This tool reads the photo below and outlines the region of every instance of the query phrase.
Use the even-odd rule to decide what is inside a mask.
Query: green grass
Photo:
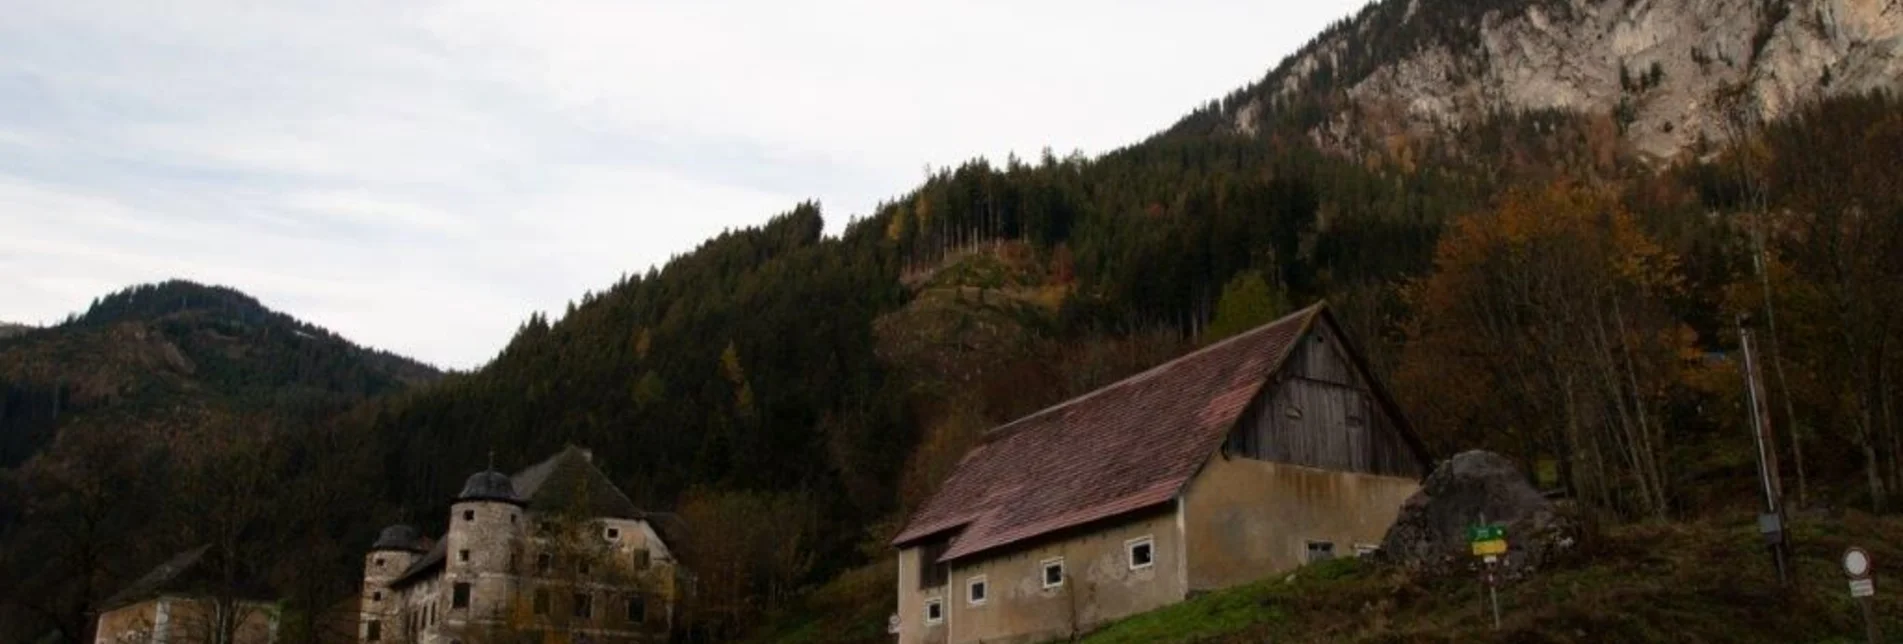
[[[1309,567],[1292,574],[1210,594],[1112,624],[1082,639],[1089,644],[1220,642],[1443,642],[1466,641],[1559,642],[1862,642],[1862,623],[1837,566],[1837,558],[1848,545],[1864,546],[1886,570],[1903,571],[1903,520],[1853,515],[1842,519],[1798,522],[1794,527],[1798,583],[1788,592],[1778,589],[1768,560],[1751,525],[1706,523],[1626,526],[1591,539],[1576,557],[1538,576],[1501,589],[1503,628],[1493,631],[1480,584],[1469,578],[1423,579],[1404,572],[1348,559]],[[1889,640],[1903,642],[1903,588],[1879,578],[1878,611]]]

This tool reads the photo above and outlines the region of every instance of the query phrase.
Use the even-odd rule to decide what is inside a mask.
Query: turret
[[[491,469],[470,476],[451,507],[451,515],[446,536],[444,584],[446,613],[445,620],[450,623],[495,619],[503,616],[512,590],[508,576],[517,569],[516,552],[525,518],[523,511],[526,502],[518,497],[508,476]]]
[[[426,542],[415,528],[399,523],[385,528],[371,547],[365,561],[359,630],[360,642],[390,642],[401,604],[389,585],[427,550]]]

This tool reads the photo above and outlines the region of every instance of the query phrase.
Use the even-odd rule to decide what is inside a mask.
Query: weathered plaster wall
[[[215,604],[209,600],[184,597],[165,596],[125,606],[100,614],[96,626],[95,644],[210,644],[216,640]],[[239,621],[232,640],[234,644],[270,644],[276,641],[277,615],[274,607],[267,604],[244,602],[236,605]]]
[[[1251,581],[1304,564],[1309,540],[1333,542],[1335,556],[1354,556],[1355,544],[1379,544],[1403,502],[1419,488],[1415,479],[1338,472],[1223,455],[1213,456],[1183,496],[1185,541],[1188,557],[1188,589],[1192,591],[1217,589]]]
[[[155,601],[163,601],[168,617],[165,632],[165,644],[212,644],[218,640],[215,635],[216,605],[211,600],[169,597]],[[276,641],[277,617],[275,608],[269,604],[246,602],[237,605],[239,623],[233,635],[232,644],[270,644]]]
[[[95,644],[139,644],[156,643],[159,630],[159,601],[148,601],[121,607],[99,614],[95,631]]]
[[[952,565],[947,586],[923,590],[917,588],[919,548],[900,552],[900,587],[901,644],[921,644],[982,642],[1003,644],[1038,642],[1069,635],[1115,619],[1178,602],[1184,598],[1186,578],[1176,516],[1174,509],[1089,533]],[[1151,538],[1154,561],[1150,566],[1134,570],[1129,566],[1126,543],[1144,537]],[[1060,556],[1065,561],[1066,579],[1062,586],[1051,589],[1042,588],[1042,561]],[[943,624],[931,627],[924,625],[926,600],[942,596],[947,616]],[[969,602],[968,583],[977,576],[984,576],[989,591],[982,605]]]
[[[897,558],[898,571],[897,578],[897,608],[900,619],[899,644],[943,644],[948,641],[948,629],[942,625],[928,628],[924,623],[924,606],[927,599],[946,596],[946,589],[942,587],[919,589],[919,570],[922,548],[912,547],[901,550]]]
[[[361,614],[357,626],[358,641],[369,642],[370,621],[379,622],[379,641],[389,641],[389,633],[401,631],[400,617],[402,605],[401,594],[389,588],[389,582],[408,567],[419,555],[410,552],[397,550],[376,550],[365,555],[364,579],[360,599]]]
[[[443,576],[442,618],[459,622],[502,619],[514,596],[514,571],[520,567],[518,546],[528,522],[521,508],[513,504],[488,501],[471,501],[453,504],[446,539],[446,561]],[[453,608],[450,600],[455,584],[471,584],[470,606],[461,609]]]

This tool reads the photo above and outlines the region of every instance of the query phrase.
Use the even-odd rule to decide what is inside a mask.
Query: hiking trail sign
[[[1504,525],[1495,524],[1481,524],[1469,527],[1468,535],[1473,554],[1481,557],[1492,558],[1507,553],[1507,547]]]

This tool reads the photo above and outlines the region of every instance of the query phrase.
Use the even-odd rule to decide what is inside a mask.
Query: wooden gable
[[[1401,423],[1360,364],[1332,321],[1322,316],[1290,349],[1290,354],[1248,408],[1232,432],[1226,448],[1231,453],[1255,459],[1341,471],[1418,478],[1424,475],[1424,455],[1411,443]]]

